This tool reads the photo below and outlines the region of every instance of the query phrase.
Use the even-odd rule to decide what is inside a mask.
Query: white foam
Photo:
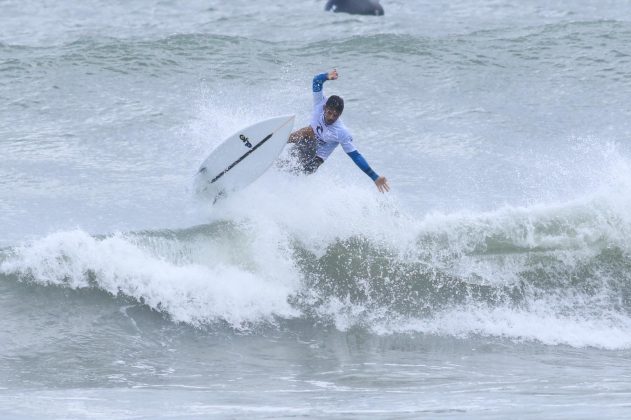
[[[438,314],[431,319],[416,319],[377,327],[376,331],[386,334],[397,332],[416,332],[465,338],[476,335],[506,338],[517,341],[535,341],[550,345],[568,345],[574,347],[593,347],[607,349],[631,349],[631,318],[618,313],[611,312],[597,316],[575,313],[563,315],[542,304],[540,308],[519,309],[504,307],[497,308],[479,307],[468,307],[449,310]]]
[[[519,207],[510,205],[488,212],[435,213],[416,215],[403,212],[395,185],[389,195],[380,195],[370,180],[348,162],[349,178],[336,165],[323,167],[314,177],[295,177],[274,168],[249,187],[212,207],[203,202],[198,211],[206,222],[228,222],[238,227],[224,239],[202,234],[193,239],[180,240],[167,237],[151,239],[142,235],[117,234],[97,239],[80,230],[55,233],[13,250],[0,266],[2,272],[31,278],[36,282],[78,288],[91,287],[87,273],[94,273],[95,287],[141,299],[149,306],[165,311],[175,320],[195,324],[223,320],[241,329],[246,323],[273,320],[274,316],[287,317],[301,316],[287,299],[301,289],[301,278],[292,255],[294,241],[320,256],[336,240],[360,235],[376,247],[386,247],[404,263],[428,262],[432,268],[468,281],[499,286],[515,285],[532,255],[547,255],[572,270],[610,246],[616,246],[628,253],[631,249],[631,170],[626,159],[610,151],[611,165],[597,173],[605,178],[602,186],[574,199]],[[453,335],[479,334],[541,341],[550,344],[623,348],[631,346],[625,338],[629,331],[629,320],[605,302],[593,312],[575,296],[565,296],[566,300],[541,305],[529,297],[525,308],[470,306],[443,309],[432,320],[392,318],[392,308],[356,306],[332,296],[319,310],[321,316],[332,318],[341,330],[366,321],[376,331],[415,331]],[[489,238],[513,251],[489,251]]]
[[[14,255],[1,263],[0,270],[5,274],[17,274],[38,283],[61,285],[73,288],[91,287],[88,273],[93,273],[97,287],[116,295],[120,293],[142,300],[152,308],[166,311],[174,320],[195,324],[224,320],[238,328],[244,327],[246,323],[273,320],[274,316],[291,317],[297,314],[287,303],[287,296],[292,290],[287,281],[278,281],[271,272],[261,274],[234,266],[218,263],[211,266],[192,263],[176,263],[151,254],[120,234],[97,240],[81,230],[56,233],[14,250]]]

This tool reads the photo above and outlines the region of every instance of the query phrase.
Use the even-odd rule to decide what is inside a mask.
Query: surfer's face
[[[325,106],[324,109],[324,119],[326,124],[329,125],[333,124],[339,118],[340,114],[340,113],[333,109]]]

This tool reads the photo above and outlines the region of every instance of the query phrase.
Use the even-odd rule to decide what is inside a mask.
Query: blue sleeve
[[[365,173],[375,182],[379,177],[379,176],[369,165],[363,156],[357,151],[352,151],[354,152],[347,153],[358,167]]]
[[[323,85],[326,80],[328,80],[328,73],[322,73],[315,76],[314,75],[312,89],[313,87],[313,92],[318,92],[322,91]]]

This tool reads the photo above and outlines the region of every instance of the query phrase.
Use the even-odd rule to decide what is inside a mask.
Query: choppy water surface
[[[385,17],[323,13],[324,1],[266,2],[176,2],[147,0],[133,3],[6,1],[0,3],[0,332],[0,414],[14,418],[291,417],[356,418],[482,417],[487,418],[625,418],[631,410],[631,212],[631,105],[631,24],[627,2],[511,2],[501,1],[420,2],[384,1]],[[325,90],[346,98],[344,117],[358,148],[378,173],[389,177],[392,193],[383,196],[340,150],[312,177],[296,177],[274,168],[242,192],[212,207],[192,196],[192,178],[199,164],[220,140],[245,125],[271,116],[296,113],[299,127],[309,122],[311,76],[338,67],[341,79],[325,84]]]

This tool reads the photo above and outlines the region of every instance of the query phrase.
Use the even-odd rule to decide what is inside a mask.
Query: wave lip
[[[119,234],[99,239],[79,230],[53,234],[30,245],[13,249],[12,255],[4,260],[0,266],[0,271],[6,275],[15,275],[22,280],[40,284],[67,287],[74,289],[97,288],[115,295],[122,295],[134,298],[152,308],[164,313],[174,321],[198,325],[220,321],[226,322],[236,328],[246,328],[251,323],[273,320],[275,316],[292,317],[296,313],[287,303],[288,288],[278,283],[270,284],[270,280],[244,269],[223,264],[205,265],[195,263],[173,262],[152,253],[124,235]]]

